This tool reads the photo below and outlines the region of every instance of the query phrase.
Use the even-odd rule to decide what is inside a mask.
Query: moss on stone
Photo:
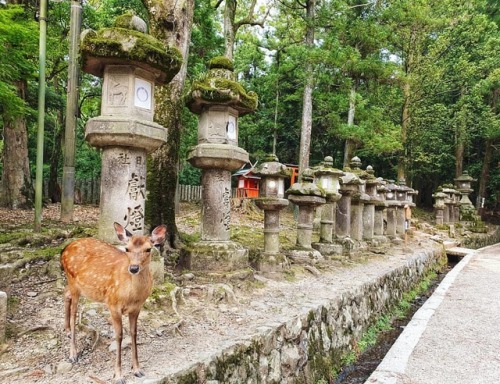
[[[84,33],[81,44],[81,51],[83,67],[85,71],[98,76],[102,76],[105,64],[125,64],[132,63],[139,66],[154,72],[160,72],[157,81],[161,83],[170,81],[178,72],[182,63],[182,56],[179,50],[173,47],[165,47],[160,41],[149,35],[138,31],[122,28],[113,27],[115,28],[104,28],[96,32],[94,31]]]
[[[237,82],[234,74],[232,61],[225,57],[221,56],[210,60],[208,72],[199,81],[194,81],[188,94],[186,104],[193,113],[200,114],[206,106],[215,105],[227,105],[237,110],[242,115],[253,111],[257,108],[258,102],[258,96],[254,91],[246,92],[242,85]]]
[[[257,107],[258,103],[258,97],[256,93],[251,91],[247,93],[239,83],[225,78],[217,77],[208,77],[203,80],[193,82],[190,93],[188,97],[187,104],[190,109],[193,113],[200,113],[203,105],[228,105],[239,111],[241,115],[254,111]]]
[[[209,70],[210,69],[221,68],[231,70],[229,71],[234,71],[234,66],[232,61],[228,58],[224,56],[219,56],[212,59],[211,59],[208,65]]]

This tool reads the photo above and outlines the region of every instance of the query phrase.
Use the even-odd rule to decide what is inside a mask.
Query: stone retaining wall
[[[468,248],[477,249],[485,247],[500,242],[500,226],[497,226],[495,231],[491,233],[485,234],[474,234],[473,236],[462,238],[460,246]]]
[[[284,323],[259,328],[258,334],[241,343],[234,345],[204,361],[201,361],[188,369],[162,379],[160,383],[192,384],[197,383],[217,384],[228,383],[232,384],[251,383],[308,383],[315,384],[321,379],[328,379],[333,369],[341,366],[343,360],[355,347],[360,338],[382,313],[401,300],[404,293],[410,291],[431,270],[439,269],[447,260],[444,251],[437,248],[433,250],[415,252],[404,265],[340,295],[334,300],[304,308],[302,313]]]

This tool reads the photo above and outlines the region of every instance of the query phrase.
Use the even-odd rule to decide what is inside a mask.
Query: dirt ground
[[[250,270],[224,277],[214,277],[211,281],[189,272],[177,273],[169,263],[166,267],[167,284],[156,288],[141,312],[138,329],[139,359],[146,374],[146,378],[136,379],[130,371],[130,353],[127,321],[124,317],[125,328],[123,358],[123,372],[128,383],[153,383],[157,380],[227,348],[236,341],[246,340],[260,327],[286,320],[302,312],[304,303],[311,303],[330,298],[322,296],[321,286],[338,287],[338,294],[349,289],[353,285],[391,268],[416,249],[435,247],[432,230],[423,222],[426,231],[418,231],[401,246],[386,248],[358,259],[331,260],[311,266],[291,265],[289,270],[281,273],[263,274]],[[56,260],[34,257],[22,265],[18,265],[6,290],[8,294],[7,340],[0,348],[0,383],[112,383],[114,357],[112,328],[108,320],[108,312],[104,305],[80,299],[78,338],[79,360],[75,365],[68,362],[69,343],[63,330],[63,299],[64,279]],[[75,206],[75,225],[65,226],[59,222],[59,205],[50,205],[43,210],[43,223],[50,233],[52,245],[63,247],[77,234],[95,231],[99,208],[93,206]],[[257,210],[243,206],[234,206],[231,218],[234,235],[255,242],[248,233],[262,234],[263,213]],[[30,226],[34,219],[33,211],[12,211],[0,210],[0,236],[17,231],[31,233]],[[37,245],[37,237],[29,235],[26,240],[17,244],[0,242],[0,265],[5,264],[4,255],[22,255],[28,252],[36,253],[48,245]],[[199,230],[200,206],[183,204],[178,217],[178,227],[181,232],[194,236]],[[295,242],[295,222],[292,210],[283,212],[281,222],[282,241],[286,246]]]

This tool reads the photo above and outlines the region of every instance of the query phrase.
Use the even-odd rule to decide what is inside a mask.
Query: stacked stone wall
[[[328,379],[333,369],[341,366],[343,359],[356,348],[357,344],[369,327],[375,322],[377,318],[401,300],[404,293],[410,291],[432,270],[439,269],[447,259],[442,249],[435,249],[416,253],[409,257],[406,264],[342,294],[332,300],[313,304],[305,304],[301,313],[285,322],[259,328],[258,333],[245,341],[231,346],[204,361],[199,362],[190,368],[163,379],[160,383],[205,383],[209,384],[264,383],[315,383],[321,379]]]

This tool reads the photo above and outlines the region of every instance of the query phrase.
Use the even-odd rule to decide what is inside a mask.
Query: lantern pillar
[[[280,211],[284,208],[288,206],[289,202],[284,196],[284,179],[289,176],[286,166],[278,162],[278,158],[274,155],[268,155],[263,163],[259,164],[254,170],[254,174],[261,177],[259,188],[259,198],[255,199],[255,203],[260,209],[264,210],[264,251],[261,257],[257,263],[257,269],[263,271],[273,271],[283,269],[286,265],[286,258],[284,254],[280,253],[279,228],[280,224]]]
[[[224,57],[216,57],[210,61],[208,73],[203,80],[193,82],[187,102],[188,108],[198,116],[198,144],[189,151],[188,160],[193,166],[202,169],[202,198],[201,241],[184,250],[181,255],[183,264],[193,270],[229,271],[248,267],[248,251],[240,244],[230,240],[230,209],[231,187],[231,171],[240,168],[249,161],[248,153],[238,146],[238,117],[256,110],[257,104],[257,95],[252,92],[246,92],[236,80],[232,61]]]
[[[326,204],[322,206],[320,224],[320,241],[311,245],[323,255],[342,254],[342,247],[338,244],[334,243],[335,215],[337,207],[337,203],[341,196],[339,192],[340,186],[339,178],[345,173],[333,167],[333,157],[327,156],[321,164],[315,168],[314,173],[317,185],[325,191]]]

